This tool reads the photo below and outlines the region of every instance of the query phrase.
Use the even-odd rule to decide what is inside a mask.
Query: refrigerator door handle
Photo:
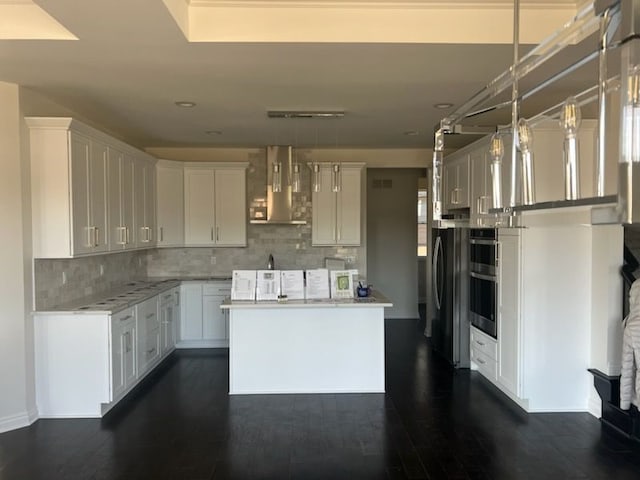
[[[438,280],[438,274],[439,258],[442,253],[442,248],[441,237],[437,236],[436,238],[434,251],[433,256],[433,265],[432,272],[436,306],[439,311],[441,307],[440,288]]]

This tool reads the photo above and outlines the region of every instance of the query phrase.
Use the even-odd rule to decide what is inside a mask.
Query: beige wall
[[[0,163],[3,174],[0,178],[0,224],[2,228],[2,247],[0,251],[0,303],[2,307],[0,314],[0,383],[2,390],[0,397],[0,432],[28,424],[34,414],[33,377],[33,355],[32,332],[29,306],[30,300],[31,264],[30,253],[30,228],[22,229],[26,222],[30,224],[29,203],[27,199],[29,195],[28,183],[25,178],[28,173],[28,166],[21,161],[21,119],[19,103],[19,86],[0,82]]]

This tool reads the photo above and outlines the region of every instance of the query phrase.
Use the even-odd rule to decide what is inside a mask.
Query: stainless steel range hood
[[[293,159],[293,148],[290,146],[266,146],[266,153],[267,182],[266,189],[267,197],[266,218],[259,218],[255,216],[249,220],[251,224],[307,224],[306,220],[295,219],[292,198],[291,178]],[[273,192],[272,188],[273,180],[273,167],[274,163],[279,163],[281,170],[282,187],[280,192]]]

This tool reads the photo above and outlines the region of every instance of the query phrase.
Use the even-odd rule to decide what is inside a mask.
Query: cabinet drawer
[[[135,309],[136,308],[132,307],[117,313],[112,316],[112,326],[115,327],[122,324],[122,325],[127,324],[135,320]]]
[[[486,356],[490,358],[497,362],[497,344],[496,340],[480,332],[472,327],[471,332],[470,338],[471,348],[476,350]]]
[[[226,296],[230,296],[231,292],[231,283],[225,283],[223,284],[207,284],[203,285],[203,295],[213,295]]]
[[[175,289],[171,289],[173,290],[166,291],[160,294],[160,299],[161,305],[165,305],[174,301],[175,293]]]
[[[483,353],[472,347],[471,350],[471,361],[478,366],[478,371],[484,376],[493,382],[497,382],[497,364],[496,360],[489,357]]]

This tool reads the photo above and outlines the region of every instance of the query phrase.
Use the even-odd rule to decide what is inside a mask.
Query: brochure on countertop
[[[232,274],[232,283],[231,300],[238,300],[255,301],[256,297],[256,282],[257,274],[256,270],[234,270]]]
[[[330,298],[329,279],[329,271],[326,269],[317,269],[313,270],[306,270],[306,299],[326,299]]]
[[[288,270],[280,272],[281,277],[281,294],[286,296],[288,300],[305,300],[304,278],[304,274],[302,270]]]
[[[280,270],[257,270],[256,295],[256,301],[273,301],[277,300],[281,290],[280,279]]]

